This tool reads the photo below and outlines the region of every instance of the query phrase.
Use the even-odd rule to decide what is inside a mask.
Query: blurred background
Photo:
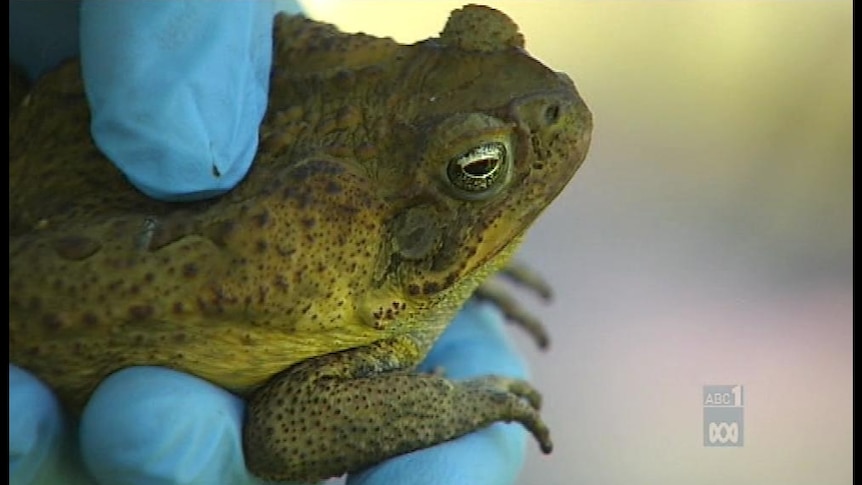
[[[531,361],[535,384],[545,395],[544,416],[554,432],[555,453],[543,457],[532,443],[519,484],[850,484],[852,480],[852,16],[851,1],[654,2],[484,1],[512,16],[522,29],[530,52],[553,68],[569,73],[595,115],[592,152],[572,183],[533,228],[520,256],[554,283],[558,300],[547,308],[528,302],[553,333],[552,349],[541,354],[523,334],[515,337]],[[406,43],[437,35],[457,1],[398,2],[394,1],[321,0],[302,2],[311,17],[337,24],[342,30],[387,36]],[[744,447],[704,447],[703,385],[738,384],[744,388]]]

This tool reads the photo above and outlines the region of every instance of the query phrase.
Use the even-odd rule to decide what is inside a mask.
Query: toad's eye
[[[448,163],[447,174],[449,180],[455,188],[475,196],[493,191],[508,178],[509,162],[506,147],[503,143],[493,142],[480,145],[453,159]]]

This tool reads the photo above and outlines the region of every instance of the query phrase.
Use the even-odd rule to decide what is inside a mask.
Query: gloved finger
[[[347,482],[351,485],[382,485],[391,483],[438,484],[466,485],[470,484],[501,485],[514,483],[523,465],[527,433],[520,424],[499,423],[451,441],[394,458],[360,473],[352,474]],[[432,349],[419,370],[429,372],[442,367],[446,376],[456,380],[492,374],[525,379],[528,373],[525,362],[505,333],[503,315],[492,305],[471,302],[467,304]]]
[[[80,1],[72,0],[9,0],[10,58],[15,64],[22,67],[31,80],[35,79],[60,63],[79,54],[79,19]],[[275,0],[275,10],[293,14],[302,13],[302,8],[296,0]]]
[[[62,411],[55,397],[48,387],[28,372],[9,364],[9,481],[14,484],[25,484],[34,483],[38,478],[53,474],[59,462],[59,456],[63,449],[63,426]]]
[[[96,483],[82,464],[77,449],[77,429],[66,417],[58,401],[52,391],[43,383],[30,373],[10,364],[9,368],[10,454],[9,483],[13,485],[92,485]]]
[[[153,367],[131,367],[109,376],[96,390],[83,413],[80,427],[81,453],[88,467],[101,483],[149,485],[176,484],[258,484],[263,482],[251,476],[245,468],[241,442],[244,405],[240,398],[199,378],[165,368]]]
[[[387,485],[395,483],[408,483],[416,485],[508,485],[516,483],[520,471],[523,466],[526,435],[518,429],[518,425],[498,423],[484,429],[433,447],[398,456],[381,464],[359,473],[351,474],[346,482],[350,485]]]
[[[79,30],[78,13],[81,2],[68,0],[46,0],[42,1],[22,0],[9,0],[10,60],[22,68],[32,81],[48,70],[77,55],[79,50]]]
[[[149,196],[167,200],[187,200],[209,197],[229,190],[246,175],[257,149],[259,126],[266,108],[272,52],[272,21],[274,13],[272,1],[236,2],[199,2],[195,0],[156,2],[145,0],[84,0],[81,7],[81,60],[86,89],[92,112],[91,131],[97,145],[126,175],[132,183]]]

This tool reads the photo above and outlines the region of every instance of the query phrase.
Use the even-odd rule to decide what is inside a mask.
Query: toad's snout
[[[512,101],[510,105],[510,116],[521,128],[525,128],[534,135],[556,137],[561,131],[568,130],[574,135],[584,135],[589,136],[592,128],[592,123],[589,111],[574,89],[554,92],[537,93],[521,97]]]

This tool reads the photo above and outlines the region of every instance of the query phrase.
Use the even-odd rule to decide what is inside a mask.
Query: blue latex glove
[[[84,75],[93,114],[92,134],[103,151],[142,191],[161,199],[191,199],[227,191],[244,176],[256,149],[258,125],[265,109],[271,43],[271,4],[264,2],[121,2],[84,0],[81,10],[80,35]],[[100,386],[85,409],[79,426],[65,420],[52,393],[31,375],[10,364],[10,484],[47,483],[85,483],[136,484],[262,484],[245,470],[241,444],[242,400],[196,377],[152,366],[132,368],[114,374]],[[351,478],[351,483],[506,484],[514,481],[523,461],[526,432],[518,425],[499,424],[440,446],[398,457]],[[444,367],[450,377],[461,378],[492,373],[524,378],[525,366],[502,332],[502,317],[492,308],[472,304],[462,313],[428,358],[427,368]],[[10,2],[10,57],[34,78],[77,52],[77,4],[62,1]]]

